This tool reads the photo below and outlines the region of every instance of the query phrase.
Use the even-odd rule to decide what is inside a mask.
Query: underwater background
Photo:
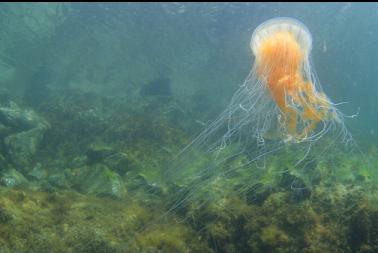
[[[378,88],[376,77],[378,70],[378,3],[63,3],[0,3],[0,252],[283,252],[378,252]],[[201,184],[193,184],[189,179],[208,157],[192,159],[191,164],[182,164],[188,177],[165,181],[172,159],[227,107],[234,93],[250,72],[253,58],[249,45],[252,33],[259,24],[273,17],[291,17],[299,20],[307,26],[313,37],[312,62],[322,87],[327,95],[345,115],[345,124],[359,147],[347,154],[336,148],[320,156],[322,146],[316,147],[306,170],[298,171],[292,164],[299,151],[289,145],[283,152],[267,157],[267,166],[264,170],[253,168],[225,176],[219,174],[214,180],[200,179]],[[186,188],[199,190],[199,197],[176,206],[177,192],[185,192]],[[239,157],[222,166],[235,167],[244,157]],[[205,197],[206,205],[196,202]]]

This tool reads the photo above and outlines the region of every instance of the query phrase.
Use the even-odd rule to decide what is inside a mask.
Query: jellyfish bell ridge
[[[266,39],[273,34],[277,32],[284,32],[286,31],[292,34],[301,47],[307,56],[309,54],[312,48],[312,39],[311,34],[306,26],[301,22],[293,18],[283,17],[279,17],[281,18],[276,18],[270,19],[259,25],[254,31],[251,38],[250,46],[254,55],[256,56],[258,55],[258,51],[261,45],[264,41]]]

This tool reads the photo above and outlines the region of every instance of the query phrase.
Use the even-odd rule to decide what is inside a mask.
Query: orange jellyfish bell
[[[324,93],[317,89],[310,66],[309,57],[312,45],[312,40],[311,35],[307,28],[300,22],[294,19],[288,18],[276,18],[267,21],[258,26],[252,35],[250,46],[255,56],[255,70],[258,78],[264,82],[271,96],[280,110],[280,121],[281,127],[285,128],[288,136],[298,141],[306,139],[317,127],[319,123],[329,119],[330,115],[329,111],[330,103]]]

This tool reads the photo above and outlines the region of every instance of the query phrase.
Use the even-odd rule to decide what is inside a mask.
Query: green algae
[[[249,158],[242,155],[229,160],[217,168],[215,177],[202,178],[206,184],[192,179],[210,159],[206,154],[195,154],[192,163],[183,163],[186,178],[170,177],[168,181],[162,173],[172,154],[179,150],[178,143],[189,140],[183,129],[175,128],[169,118],[163,117],[164,109],[156,111],[143,104],[140,112],[134,108],[127,113],[127,121],[120,120],[90,128],[107,129],[101,133],[81,135],[81,129],[71,134],[82,137],[79,143],[69,143],[73,140],[59,134],[78,124],[82,127],[90,126],[74,110],[65,115],[65,122],[56,129],[49,129],[36,156],[39,163],[26,175],[29,183],[21,189],[2,188],[0,215],[1,229],[0,245],[4,252],[234,252],[372,252],[376,249],[377,200],[374,185],[374,176],[365,164],[359,160],[359,155],[344,155],[336,150],[333,155],[318,157],[307,157],[305,172],[292,165],[303,152],[283,148],[263,164],[249,163]],[[167,203],[175,200],[177,189],[197,187],[198,196],[167,213]],[[63,109],[68,110],[61,100],[55,101],[47,99],[51,105],[42,115],[54,122],[60,122]],[[52,144],[47,142],[51,137],[54,142],[57,161],[41,155],[49,150]],[[78,94],[66,94],[66,102],[80,104],[83,98]],[[232,151],[232,145],[220,154],[227,157]],[[151,117],[146,119],[141,116],[151,109]],[[100,119],[102,114],[99,110],[92,112]],[[113,141],[124,137],[131,142]],[[376,150],[372,149],[366,156],[374,156]],[[162,140],[159,135],[164,136],[164,148],[160,146]],[[100,99],[93,97],[93,104],[99,103]],[[106,105],[102,110],[107,111]]]

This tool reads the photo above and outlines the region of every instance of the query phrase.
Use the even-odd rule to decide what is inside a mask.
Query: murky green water
[[[378,20],[376,3],[129,3],[1,3],[0,8],[0,186],[0,252],[226,252],[307,252],[378,252],[377,138],[378,128],[376,75],[377,67]],[[261,69],[262,53],[253,53],[250,44],[252,34],[261,23],[276,17],[288,17],[303,23],[303,30],[311,34],[312,46],[294,72],[289,71],[293,58],[284,49],[274,51],[272,63],[282,58],[285,64]],[[286,87],[279,92],[273,89],[278,82]],[[296,32],[295,39],[304,39],[305,33]],[[280,104],[277,93],[283,95],[285,107]]]

